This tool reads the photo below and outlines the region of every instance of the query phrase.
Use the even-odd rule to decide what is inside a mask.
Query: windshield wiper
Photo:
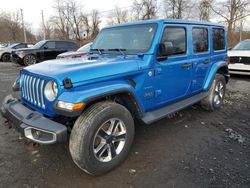
[[[102,55],[102,51],[103,53],[104,49],[90,49],[90,51],[96,51],[101,55]]]
[[[126,55],[124,52],[126,52],[128,50],[119,48],[115,48],[113,49],[108,49],[108,51],[117,51],[121,53],[124,57],[125,59]]]

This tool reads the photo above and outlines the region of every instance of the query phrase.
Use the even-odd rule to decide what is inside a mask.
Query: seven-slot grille
[[[24,74],[22,74],[21,77],[21,97],[39,107],[44,108],[45,108],[44,98],[44,94],[45,80],[30,75]]]

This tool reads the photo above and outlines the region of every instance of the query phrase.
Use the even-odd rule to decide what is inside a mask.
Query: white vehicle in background
[[[250,75],[250,39],[248,39],[243,41],[242,41],[229,51],[228,50],[228,55],[230,62],[229,66],[229,70],[230,74],[237,74],[246,75]]]
[[[26,43],[14,43],[10,45],[9,45],[6,47],[0,48],[0,61],[7,62],[9,62],[11,59],[11,52],[16,49],[24,48],[28,48],[28,44]]]

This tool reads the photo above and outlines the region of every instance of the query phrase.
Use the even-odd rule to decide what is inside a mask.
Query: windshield
[[[89,43],[83,46],[76,51],[81,52],[87,53],[88,51],[89,53],[90,47],[91,49],[92,42]]]
[[[232,49],[235,50],[250,50],[250,41],[243,41],[239,43]]]
[[[124,51],[131,52],[144,52],[148,51],[151,46],[156,31],[157,25],[158,24],[145,24],[143,25],[124,26],[120,27],[103,29],[97,37],[91,48],[92,49],[104,50],[121,49]]]
[[[39,49],[47,42],[45,41],[41,41],[37,43],[31,48],[37,49]]]

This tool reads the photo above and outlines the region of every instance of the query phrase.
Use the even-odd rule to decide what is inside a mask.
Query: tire
[[[201,101],[201,105],[204,109],[209,111],[213,111],[220,108],[222,106],[225,95],[226,87],[226,81],[224,76],[220,74],[216,74],[216,75],[213,81],[212,85],[209,90],[208,92],[208,96],[204,99]]]
[[[126,108],[119,104],[112,102],[100,102],[93,105],[84,112],[76,121],[72,130],[69,143],[69,149],[73,160],[77,166],[89,174],[94,175],[101,175],[110,171],[122,163],[126,158],[130,150],[133,141],[134,135],[134,122],[131,114]]]
[[[23,59],[23,64],[26,66],[33,65],[31,64],[36,64],[37,62],[37,60],[35,56],[33,55],[26,55]]]
[[[6,53],[2,55],[1,60],[4,62],[10,62],[11,58],[9,53]]]

